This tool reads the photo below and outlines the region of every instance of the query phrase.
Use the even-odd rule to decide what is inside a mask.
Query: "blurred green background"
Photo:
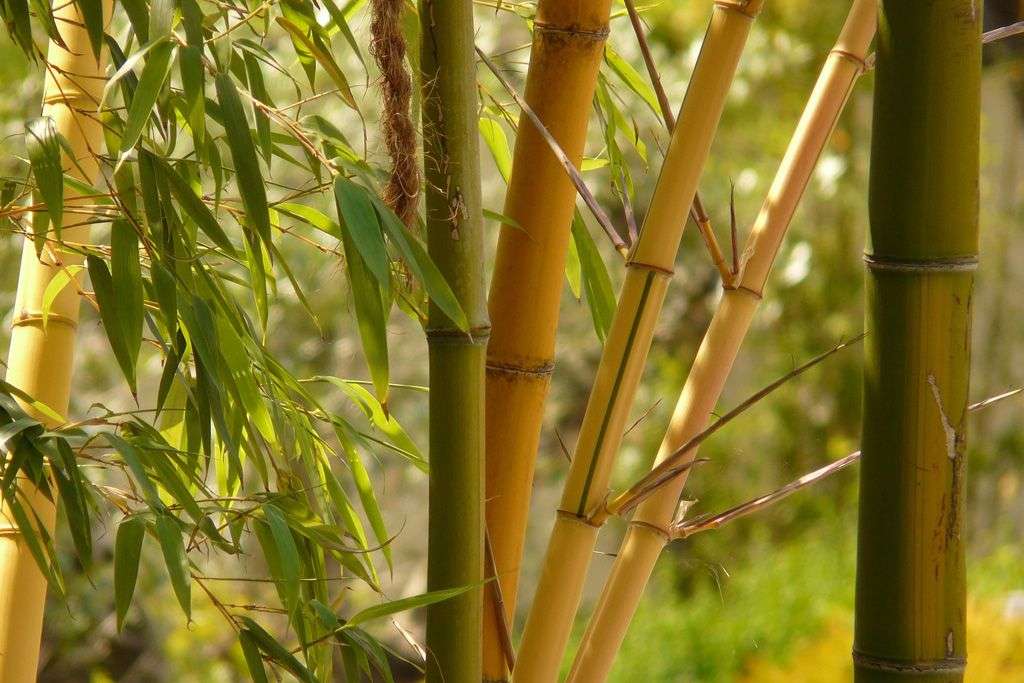
[[[662,559],[615,668],[615,681],[849,681],[857,487],[854,467],[757,515],[673,545]],[[725,411],[763,385],[862,329],[862,252],[865,233],[872,78],[861,80],[822,158],[782,250],[765,298],[719,407]],[[69,571],[69,601],[52,600],[48,608],[41,681],[233,681],[247,678],[235,637],[209,603],[197,595],[193,623],[185,623],[152,547],[152,571],[143,571],[128,629],[118,635],[113,613],[110,533],[97,531],[99,564],[89,577]],[[722,243],[728,244],[730,186],[741,239],[749,229],[822,62],[845,16],[847,3],[772,0],[754,28],[700,189]],[[1024,384],[1024,296],[1024,270],[1013,266],[1024,258],[1024,40],[986,49],[983,122],[982,263],[977,282],[972,395],[976,400]],[[710,461],[694,471],[686,488],[692,515],[717,511],[778,486],[857,448],[860,413],[860,348],[854,345],[792,382],[721,431],[701,448]],[[969,483],[970,681],[1024,681],[1024,497],[1021,493],[1024,440],[1021,401],[1011,400],[971,417]],[[635,412],[639,422],[624,441],[616,482],[626,484],[647,469],[719,294],[718,280],[695,229],[686,234]],[[560,440],[571,450],[600,353],[587,310],[566,288],[555,379],[546,416],[523,577],[521,609],[528,604],[566,467]],[[348,296],[333,255],[312,251],[291,261],[323,325],[321,333],[284,290],[271,315],[271,346],[293,373],[364,377]],[[381,458],[372,473],[391,528],[395,529],[396,568],[386,587],[395,598],[424,590],[426,483],[422,475],[399,460]],[[687,0],[644,6],[652,47],[671,101],[681,102],[711,4]],[[26,173],[18,159],[24,120],[38,113],[42,74],[0,37],[0,166],[5,176]],[[94,311],[84,311],[73,411],[83,412],[93,403],[130,405]],[[647,160],[629,151],[640,215],[655,182],[667,136],[653,112],[634,94],[612,80],[619,103],[647,148]],[[524,76],[530,36],[522,20],[481,7],[477,44],[502,58],[518,87]],[[425,384],[426,346],[416,325],[395,314],[390,332],[394,381]],[[17,274],[18,241],[6,235],[0,242],[0,308],[5,348]],[[413,392],[396,395],[392,409],[424,449],[426,396]],[[375,626],[376,634],[410,656],[422,629],[420,613]],[[621,11],[613,21],[610,46],[642,71],[635,39]],[[624,219],[606,168],[594,168],[584,177],[619,224]],[[486,206],[500,212],[505,185],[484,150]],[[987,3],[989,28],[1020,18],[1017,2]],[[265,584],[234,582],[238,606],[257,605]],[[583,620],[612,558],[594,558]],[[377,95],[373,73],[355,88],[362,105],[372,111]],[[603,553],[614,553],[622,528],[611,524],[599,542]],[[621,281],[621,264],[601,241],[613,282]],[[588,155],[600,157],[604,143],[595,124]],[[367,150],[382,157],[371,115]],[[336,108],[323,113],[342,126],[358,126]],[[365,36],[369,16],[362,10],[352,28]],[[353,604],[372,599],[353,588]],[[266,575],[254,559],[250,575]],[[490,247],[498,234],[490,222]]]

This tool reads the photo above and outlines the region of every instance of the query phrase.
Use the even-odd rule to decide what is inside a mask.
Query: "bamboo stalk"
[[[618,449],[668,285],[681,236],[723,107],[726,95],[751,26],[763,0],[731,1],[721,0],[715,3],[709,27],[678,119],[641,234],[627,261],[627,273],[586,411],[544,563],[539,586],[529,614],[513,680],[528,683],[555,681],[581,595],[583,582],[596,539],[597,528],[587,522],[587,512],[604,498],[614,454]]]
[[[703,430],[717,402],[759,302],[778,249],[819,156],[864,65],[863,61],[875,30],[875,0],[855,0],[843,29],[821,72],[748,240],[742,268],[733,287],[727,288],[700,347],[659,452],[659,463]],[[576,656],[569,680],[588,683],[605,681],[658,556],[671,537],[670,527],[688,471],[686,467],[638,506]],[[679,464],[685,465],[697,456],[694,447]]]
[[[484,277],[483,234],[479,165],[473,13],[472,0],[421,0],[423,119],[428,252],[452,288],[468,318],[468,330],[461,330],[432,303],[427,326],[431,393],[429,427],[431,469],[429,483],[428,589],[433,590],[472,585],[468,592],[428,607],[426,633],[428,683],[480,683],[481,671],[482,584],[484,573],[484,531],[483,490],[485,353],[489,330]]]
[[[855,629],[853,655],[855,682],[876,683],[908,680],[946,683],[963,681],[965,665],[965,571],[963,529],[967,398],[969,380],[971,301],[978,246],[978,191],[980,107],[980,4],[966,0],[923,2],[883,0],[880,5],[870,186],[870,240],[867,252],[867,321]]]
[[[63,416],[68,411],[80,298],[77,279],[61,290],[51,305],[48,322],[44,328],[42,314],[44,294],[50,281],[66,266],[82,263],[81,255],[60,247],[52,233],[40,259],[30,236],[25,240],[20,267],[6,380]],[[51,42],[48,48],[42,114],[52,119],[56,130],[67,139],[72,156],[65,155],[65,173],[92,184],[98,173],[98,155],[103,133],[96,114],[103,89],[104,59],[96,61],[77,3],[54,2],[53,13],[66,47]],[[7,683],[27,683],[36,680],[46,589],[46,581],[24,543],[15,523],[0,505],[0,681]],[[27,482],[19,487],[25,505],[34,510],[47,532],[52,533],[56,512],[54,503]],[[85,222],[78,226],[64,226],[61,236],[68,244],[88,242],[89,224]],[[53,421],[28,405],[21,404],[28,413],[53,427]],[[65,186],[65,203],[75,205],[78,193]],[[110,0],[102,2],[104,16],[110,18]]]
[[[487,527],[507,623],[513,620],[534,469],[545,403],[551,379],[564,269],[576,191],[539,130],[524,114],[518,127],[511,174],[503,213],[518,224],[501,227],[489,298],[492,333],[487,349],[486,412],[486,505]],[[611,0],[585,0],[569,3],[553,0],[541,0],[538,5],[524,100],[575,167],[579,167],[584,151],[589,115],[608,28]],[[484,681],[504,681],[509,677],[494,590],[487,590],[484,605]]]

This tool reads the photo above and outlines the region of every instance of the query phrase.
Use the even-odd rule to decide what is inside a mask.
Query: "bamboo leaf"
[[[172,587],[178,601],[188,620],[191,621],[191,596],[189,570],[188,563],[178,521],[169,513],[161,511],[156,514],[156,530]]]
[[[489,150],[499,172],[507,183],[511,174],[512,166],[512,157],[509,147],[507,137],[499,122],[489,117],[479,117],[478,128]]]
[[[91,47],[95,58],[99,60],[101,51],[104,41],[104,21],[102,0],[76,0],[82,15],[83,19],[89,38]]]
[[[365,609],[355,614],[344,624],[343,628],[347,629],[372,620],[417,608],[427,606],[453,598],[477,587],[471,585],[434,591],[379,604]]]
[[[365,190],[340,174],[334,181],[334,193],[338,216],[368,268],[384,291],[386,297],[390,284],[390,260],[387,253],[380,225],[373,204]]]
[[[41,314],[44,333],[47,328],[49,314],[56,298],[64,288],[74,280],[76,275],[85,268],[79,265],[68,265],[61,268],[52,278],[45,289],[41,307]]]
[[[36,57],[32,35],[32,30],[27,0],[5,0],[6,10],[4,17],[9,34],[14,38],[23,52],[34,61]]]
[[[220,72],[215,79],[216,90],[237,179],[237,184],[246,212],[246,223],[253,228],[262,240],[267,243],[271,243],[271,230],[266,191],[249,128],[236,87],[229,74]]]
[[[599,340],[603,343],[607,337],[616,306],[615,294],[606,267],[594,242],[581,217],[577,211],[570,231],[579,256],[583,286],[591,313],[594,327]]]
[[[217,246],[233,257],[237,255],[235,248],[221,227],[219,222],[207,205],[196,194],[189,183],[175,169],[162,159],[147,152],[142,152],[145,158],[152,161],[153,165],[167,181],[171,193],[185,212],[197,225]]]
[[[640,97],[660,121],[661,114],[656,94],[651,86],[644,77],[639,74],[632,66],[610,47],[606,45],[605,50],[605,60],[614,72],[630,90]]]
[[[126,518],[119,524],[116,535],[114,550],[114,582],[116,615],[118,632],[122,629],[135,590],[140,562],[141,552],[146,526],[145,519],[140,516],[131,516]]]
[[[172,42],[159,42],[152,49],[147,57],[137,87],[129,105],[122,137],[120,153],[124,154],[135,147],[140,138],[151,115],[169,74],[176,47]]]
[[[96,256],[88,255],[87,260],[88,269],[96,300],[107,337],[119,365],[128,383],[133,395],[137,394],[136,371],[136,362],[138,347],[132,349],[126,332],[127,326],[123,320],[122,299],[116,291],[109,271],[105,262]]]
[[[142,341],[144,310],[144,296],[141,269],[139,259],[139,247],[137,234],[131,224],[124,220],[115,220],[111,228],[111,267],[112,285],[115,292],[118,309],[118,317],[122,324],[125,341],[133,369],[137,366],[137,360]]]
[[[301,44],[305,49],[327,73],[338,89],[340,97],[349,107],[358,112],[358,107],[350,88],[349,82],[329,51],[325,46],[310,38],[303,29],[298,26],[289,19],[284,17],[279,17],[275,20],[290,34],[294,41]]]
[[[268,503],[263,506],[264,515],[277,551],[278,566],[280,571],[285,605],[292,619],[298,615],[300,591],[301,563],[299,552],[283,512],[273,504]]]
[[[52,119],[48,117],[41,117],[29,123],[26,130],[26,148],[34,178],[54,230],[59,237],[62,224],[64,191],[61,152],[61,146],[58,140],[59,134]],[[41,253],[42,249],[41,237],[45,240],[45,226],[42,235],[37,231],[36,238],[37,253]]]
[[[244,631],[248,632],[259,649],[270,659],[287,670],[301,680],[310,683],[316,683],[315,679],[308,669],[293,655],[287,650],[272,636],[254,621],[248,617],[242,616],[238,619],[244,626]]]
[[[252,632],[246,629],[242,629],[239,633],[239,641],[247,667],[254,683],[269,683],[264,665],[258,646]]]
[[[91,521],[88,514],[87,493],[74,453],[65,439],[55,439],[55,455],[51,455],[51,466],[65,511],[71,534],[79,559],[86,568],[91,566],[92,550]]]
[[[362,256],[347,233],[343,233],[343,246],[345,251],[347,272],[360,336],[364,354],[377,395],[382,402],[386,402],[389,386],[389,367],[387,333],[387,320],[380,288],[373,278]]]

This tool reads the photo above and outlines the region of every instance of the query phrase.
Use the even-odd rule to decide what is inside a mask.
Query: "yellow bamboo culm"
[[[840,35],[821,72],[755,224],[745,250],[743,266],[734,286],[727,288],[697,354],[659,452],[659,463],[704,429],[717,402],[752,319],[776,255],[816,163],[863,67],[876,25],[876,0],[855,0]],[[596,683],[606,680],[634,612],[659,555],[670,538],[669,532],[688,470],[684,470],[638,506],[576,656],[569,680],[575,683]],[[687,462],[694,460],[695,448],[686,455]]]
[[[550,385],[564,270],[576,193],[561,164],[527,115],[520,118],[504,213],[518,225],[502,226],[488,303],[492,329],[487,351],[486,410],[486,510],[488,534],[505,613],[502,623],[495,590],[485,590],[483,660],[483,681],[504,681],[508,679],[507,653],[510,647],[505,624],[513,621],[534,468],[546,397]],[[524,99],[577,168],[585,148],[588,121],[608,27],[611,0],[583,0],[569,4],[560,0],[542,0],[538,5]]]
[[[6,381],[63,415],[68,410],[79,302],[77,281],[67,285],[53,301],[45,328],[42,319],[43,298],[48,284],[63,267],[81,263],[81,256],[61,248],[50,240],[40,260],[37,256],[31,237],[25,241],[20,268]],[[57,131],[67,139],[76,163],[66,158],[65,172],[92,184],[98,172],[97,154],[102,142],[102,129],[96,114],[104,84],[104,64],[95,59],[77,3],[55,1],[53,14],[67,48],[50,42],[42,114],[52,119]],[[29,683],[36,680],[46,586],[46,581],[22,539],[13,520],[0,506],[0,683]],[[20,489],[25,506],[34,510],[50,532],[55,522],[55,506],[35,489],[25,485]],[[89,232],[88,222],[75,226],[65,225],[61,238],[68,243],[87,243]],[[74,205],[74,191],[65,187],[65,203]],[[23,405],[34,417],[54,425],[45,416]],[[104,17],[110,17],[110,0],[103,0]]]
[[[763,0],[721,0],[715,2],[711,20],[693,73],[640,236],[627,261],[626,276],[582,424],[568,478],[549,543],[535,599],[532,604],[512,678],[519,683],[546,683],[556,680],[581,595],[583,584],[596,539],[598,528],[588,522],[586,513],[605,498],[613,457],[619,447],[671,275],[679,242],[742,50]]]

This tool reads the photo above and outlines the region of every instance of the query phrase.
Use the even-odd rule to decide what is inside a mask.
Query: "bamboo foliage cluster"
[[[144,544],[159,548],[173,593],[188,619],[197,585],[235,630],[253,680],[267,680],[267,662],[301,680],[330,680],[338,645],[346,680],[390,676],[391,652],[361,625],[406,609],[427,607],[424,671],[428,681],[545,683],[558,680],[599,532],[610,516],[629,517],[627,532],[572,663],[569,682],[605,681],[658,557],[669,542],[741,517],[856,462],[856,452],[779,490],[710,519],[678,518],[682,492],[701,443],[737,414],[846,344],[805,364],[708,426],[762,298],[790,222],[857,78],[874,64],[869,47],[880,25],[873,157],[855,666],[857,680],[962,680],[964,662],[963,503],[971,288],[977,249],[979,17],[971,0],[853,0],[746,241],[729,264],[696,192],[739,64],[764,0],[716,0],[678,116],[673,116],[635,6],[625,3],[651,83],[608,45],[611,0],[540,1],[536,8],[497,5],[528,20],[533,40],[523,96],[477,45],[472,0],[421,0],[417,6],[378,2],[371,11],[386,119],[380,126],[394,170],[354,143],[373,121],[349,71],[372,74],[350,25],[364,3],[304,0],[241,9],[205,0],[129,0],[118,13],[107,0],[33,5],[37,27],[50,42],[45,56],[35,43],[26,0],[4,0],[0,12],[15,43],[48,73],[41,117],[26,127],[24,175],[3,180],[0,221],[24,241],[7,378],[0,388],[0,441],[6,453],[0,479],[0,682],[34,679],[46,587],[64,591],[53,543],[56,510],[62,506],[81,566],[91,569],[93,508],[117,512],[113,603],[119,629],[128,621]],[[689,217],[693,217],[722,281],[723,293],[699,347],[651,471],[618,495],[608,488]],[[513,632],[532,479],[554,362],[563,276],[577,299],[585,296],[602,351],[518,651]],[[314,252],[342,262],[367,382],[326,375],[298,378],[271,349],[274,309],[286,288],[317,329],[325,312],[304,292],[317,284],[301,261]],[[394,454],[429,476],[427,593],[387,601],[379,571],[393,569],[392,538],[363,456]],[[422,325],[429,355],[429,462],[393,414],[388,326],[394,309]],[[135,409],[93,408],[76,420],[71,381],[78,308],[84,299],[96,312]],[[205,555],[248,557],[256,546],[287,633],[222,604],[205,576]],[[648,163],[646,146],[617,105],[614,82],[623,83],[670,128],[670,139],[641,227],[628,155]],[[488,298],[479,153],[482,140],[508,185]],[[618,229],[587,187],[581,168],[605,163],[625,226]],[[584,217],[589,212],[625,260],[619,297]],[[382,596],[380,604],[353,610],[335,581],[350,578]],[[590,119],[601,126],[602,158],[584,157]],[[517,116],[492,87],[494,79],[521,109]],[[145,359],[158,360],[159,376],[145,376]],[[288,45],[290,64],[265,45]],[[424,202],[406,187],[418,183],[421,162]],[[119,483],[102,485],[85,462]],[[513,154],[504,127],[517,130]]]

